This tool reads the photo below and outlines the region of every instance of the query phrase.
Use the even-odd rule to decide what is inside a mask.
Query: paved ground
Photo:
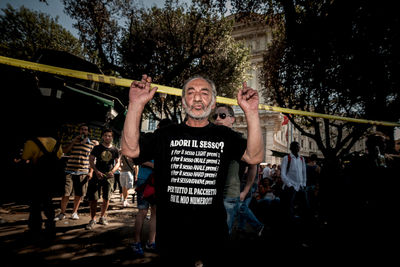
[[[27,229],[28,205],[14,202],[3,204],[0,210],[0,216],[5,222],[0,225],[0,249],[3,260],[1,266],[20,266],[30,264],[43,266],[52,265],[73,266],[94,265],[103,266],[107,265],[118,266],[132,265],[139,266],[160,266],[157,254],[146,252],[144,258],[135,258],[129,245],[133,242],[134,224],[137,211],[136,200],[133,205],[129,198],[130,207],[123,208],[119,198],[119,193],[114,193],[108,212],[109,226],[96,225],[94,231],[89,231],[84,228],[89,221],[89,209],[87,203],[82,203],[79,212],[80,220],[65,219],[57,222],[56,227],[57,231],[56,238],[50,241],[44,238],[32,239],[24,233]],[[263,237],[258,237],[254,231],[249,227],[248,231],[239,233],[234,230],[232,237],[232,257],[239,267],[240,261],[242,266],[252,266],[252,263],[266,260],[270,262],[288,263],[292,259],[296,259],[298,254],[304,255],[315,253],[315,248],[303,247],[298,243],[294,244],[284,243],[283,239],[279,238],[279,232],[266,228]],[[67,217],[71,216],[72,202],[72,197],[67,208]],[[148,220],[145,220],[144,235],[148,232]],[[54,204],[58,209],[61,199],[56,198]],[[287,253],[291,253],[291,257],[286,257]]]
[[[55,239],[51,241],[41,238],[32,238],[23,233],[27,230],[28,208],[27,204],[14,203],[3,204],[0,210],[0,216],[5,222],[0,225],[0,245],[2,260],[1,266],[19,266],[26,263],[45,265],[83,265],[100,263],[101,266],[106,264],[117,265],[127,265],[131,264],[142,265],[152,265],[156,260],[158,255],[151,253],[146,253],[144,258],[137,259],[132,254],[129,245],[133,240],[134,223],[137,210],[136,204],[130,203],[129,207],[123,209],[122,204],[119,200],[119,193],[113,194],[113,198],[108,211],[109,226],[96,225],[94,231],[86,231],[85,226],[90,221],[88,204],[82,203],[79,213],[80,219],[78,220],[67,219],[57,222],[57,234]],[[67,211],[69,218],[72,207],[72,199],[71,199]],[[54,199],[55,207],[59,207],[60,199]],[[145,221],[145,231],[147,232],[149,222]],[[55,211],[58,215],[59,209]]]
[[[67,219],[57,222],[57,233],[55,239],[50,241],[44,238],[32,239],[24,233],[27,229],[28,207],[25,203],[3,203],[0,208],[0,218],[5,221],[0,224],[0,239],[1,267],[29,265],[37,266],[59,265],[64,266],[124,266],[128,265],[143,266],[160,266],[157,254],[146,252],[144,258],[135,258],[129,245],[133,242],[134,225],[137,212],[136,204],[130,203],[129,207],[123,208],[119,198],[119,193],[114,193],[108,213],[109,226],[97,225],[93,231],[89,231],[84,228],[89,221],[89,211],[87,203],[82,203],[78,220]],[[234,231],[232,238],[232,252],[229,256],[236,263],[226,266],[254,266],[254,264],[262,262],[287,266],[295,264],[306,264],[310,266],[320,266],[326,263],[335,264],[349,263],[350,261],[360,263],[360,259],[368,262],[372,257],[376,257],[383,261],[388,258],[379,256],[374,248],[372,253],[365,251],[370,247],[362,244],[359,240],[368,240],[368,235],[362,234],[356,238],[349,238],[353,231],[346,232],[329,230],[329,227],[323,227],[319,224],[306,247],[300,241],[286,235],[288,231],[277,226],[270,228],[266,228],[262,237],[258,237],[251,229],[241,233]],[[68,206],[67,212],[69,217],[72,209],[72,199]],[[144,236],[148,230],[148,221],[146,220],[144,228]],[[59,207],[60,199],[54,199],[55,207]],[[357,252],[361,245],[362,249]]]
[[[129,265],[142,266],[160,266],[158,255],[154,253],[146,252],[144,258],[137,258],[133,255],[130,245],[133,241],[135,217],[137,213],[136,200],[133,205],[129,197],[129,207],[123,208],[119,198],[119,193],[114,193],[108,212],[109,226],[96,225],[94,231],[89,231],[84,228],[89,221],[89,209],[87,203],[82,203],[79,212],[80,220],[65,219],[57,222],[56,227],[57,233],[55,239],[49,240],[42,238],[31,238],[25,233],[27,229],[28,205],[14,202],[3,204],[0,209],[0,216],[5,222],[0,225],[0,249],[2,257],[2,266],[20,266],[30,264],[43,266],[52,265],[72,266],[97,265],[102,266],[106,265],[121,266]],[[262,238],[258,237],[254,231],[249,228],[248,231],[239,233],[234,230],[232,238],[232,252],[231,257],[245,262],[244,266],[251,266],[248,262],[263,260],[267,250],[271,261],[281,253],[270,230],[266,229]],[[59,213],[60,198],[56,198],[53,203],[57,209],[55,214]],[[67,208],[67,217],[71,217],[72,203],[72,197]],[[148,230],[148,219],[144,226],[144,236]],[[299,246],[298,251],[303,253],[306,248]],[[285,245],[286,250],[291,246]]]

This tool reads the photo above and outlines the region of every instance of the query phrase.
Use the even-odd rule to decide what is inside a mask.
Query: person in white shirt
[[[304,157],[299,155],[300,147],[299,142],[291,142],[290,147],[291,153],[283,158],[281,165],[281,177],[283,184],[283,188],[286,198],[284,202],[286,205],[282,208],[287,208],[289,219],[293,220],[297,218],[294,208],[296,199],[301,192],[304,200],[301,204],[305,204],[305,208],[307,208],[307,200],[305,192],[306,182],[307,178],[306,173],[306,166]]]
[[[271,163],[267,164],[263,170],[263,179],[267,178],[270,179],[271,179],[271,164],[269,164]]]

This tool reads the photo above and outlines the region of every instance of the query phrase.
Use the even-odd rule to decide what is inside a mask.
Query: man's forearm
[[[140,151],[139,147],[140,125],[141,115],[144,108],[129,104],[127,115],[125,119],[124,126],[121,143],[121,150],[122,154],[131,158],[138,158]]]
[[[120,161],[121,163],[120,159],[121,158],[119,158],[116,163],[114,167],[113,167],[111,171],[114,175],[115,171],[116,173],[117,171],[120,167]]]
[[[242,192],[244,192],[247,196],[247,194],[252,186],[255,180],[255,179],[257,172],[257,165],[250,165],[248,170],[246,180],[246,184]]]
[[[95,167],[94,156],[91,155],[89,158],[89,165],[92,172],[96,172],[97,170],[96,165]]]
[[[72,142],[67,145],[68,146],[63,147],[63,153],[67,154],[68,153],[70,152],[74,144],[74,141],[72,141]]]
[[[264,144],[260,124],[259,118],[258,111],[249,112],[246,114],[247,128],[248,126],[247,146],[246,151],[243,159],[249,164],[257,164],[263,161],[264,155]]]

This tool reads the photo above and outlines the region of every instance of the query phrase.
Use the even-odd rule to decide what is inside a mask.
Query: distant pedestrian
[[[264,227],[264,225],[260,222],[249,208],[248,206],[251,199],[251,190],[258,175],[257,165],[248,165],[242,161],[238,162],[233,160],[230,164],[226,182],[224,189],[224,203],[227,214],[227,222],[229,233],[231,235],[235,218],[240,218],[239,226],[244,230],[245,223],[248,222],[256,229],[258,235],[260,236]],[[214,115],[213,116],[215,124],[232,128],[235,121],[234,111],[232,107],[224,104],[222,104],[217,107]],[[244,172],[247,167],[249,171]],[[240,210],[240,216],[238,215]]]
[[[135,165],[131,159],[125,156],[121,156],[120,173],[120,181],[122,188],[122,203],[123,207],[127,207],[129,206],[128,201],[128,193],[129,189],[133,189],[135,183],[137,178],[137,171],[138,171]],[[133,199],[135,194],[133,194],[132,197]]]
[[[45,222],[45,226],[46,234],[53,236],[55,233],[55,221],[54,223],[55,211],[52,204],[53,192],[53,185],[58,182],[54,179],[61,179],[61,177],[56,177],[56,174],[51,171],[52,170],[51,166],[43,166],[41,159],[47,154],[54,153],[59,160],[62,156],[63,152],[59,141],[54,138],[55,134],[52,134],[53,130],[47,125],[37,127],[38,134],[37,137],[32,138],[25,143],[21,158],[26,161],[30,161],[31,165],[31,169],[28,186],[30,191],[30,210],[28,222],[29,233],[35,236],[41,235],[43,221],[41,212],[43,211],[47,219]]]
[[[118,188],[119,196],[119,201],[123,203],[124,199],[123,194],[123,190],[122,185],[120,180],[121,168],[120,168],[114,173],[114,177],[113,194]]]
[[[307,195],[307,199],[313,215],[317,215],[319,203],[318,199],[319,189],[319,183],[321,171],[321,167],[317,164],[317,159],[318,159],[316,154],[312,154],[310,157],[308,162],[306,166],[307,174],[306,191]]]
[[[306,234],[304,231],[307,227],[310,221],[309,215],[310,213],[310,209],[307,198],[306,189],[307,176],[306,169],[306,165],[304,157],[299,154],[300,150],[300,146],[298,142],[295,141],[290,144],[290,149],[291,153],[283,158],[281,168],[281,177],[283,184],[283,190],[281,194],[281,202],[288,229],[286,229],[290,236],[292,237],[300,236],[297,241],[303,242]],[[305,227],[299,229],[294,227],[301,221]],[[308,246],[305,242],[301,245]]]
[[[144,192],[138,189],[146,184],[153,174],[154,164],[153,160],[148,162],[145,162],[139,166],[138,178],[137,187],[137,206],[139,210],[138,214],[136,215],[135,226],[135,242],[131,246],[136,256],[143,256],[144,254],[142,240],[142,231],[145,219],[150,207],[150,225],[149,230],[148,239],[145,244],[146,249],[150,250],[155,251],[156,245],[155,241],[156,235],[156,207],[155,203],[151,203],[143,197]]]
[[[152,200],[144,198],[144,190],[146,183],[152,183],[151,179],[154,179],[154,160],[150,160],[152,161],[145,162],[138,167],[137,178],[137,206],[139,211],[136,217],[135,226],[135,242],[131,246],[136,256],[143,256],[143,245],[141,239],[144,220],[146,218],[149,207],[151,213],[150,215],[148,240],[146,241],[145,246],[146,250],[153,251],[153,253],[156,249],[156,208],[155,195]],[[170,119],[164,119],[157,125],[157,129],[158,129],[174,124]]]
[[[295,212],[295,201],[298,193],[305,193],[306,184],[307,178],[306,170],[306,166],[304,157],[299,154],[300,146],[298,142],[292,142],[290,145],[290,149],[291,153],[283,158],[281,168],[281,176],[283,184],[283,188],[287,197],[288,203],[287,210],[289,218],[292,220],[296,217]]]
[[[94,147],[89,158],[91,167],[93,168],[95,174],[89,182],[88,189],[88,198],[89,202],[91,219],[89,223],[85,228],[91,231],[97,222],[96,217],[97,203],[101,196],[103,200],[101,207],[99,224],[108,225],[108,222],[106,216],[106,212],[108,208],[114,184],[114,174],[118,169],[120,165],[120,157],[118,149],[112,144],[113,140],[113,131],[110,129],[105,129],[102,134],[102,141],[99,145]]]
[[[95,144],[89,139],[89,128],[87,124],[81,124],[79,127],[79,135],[75,136],[70,144],[66,145],[63,150],[65,154],[69,154],[68,160],[66,164],[65,173],[66,173],[65,182],[64,193],[61,199],[61,212],[55,217],[55,221],[63,220],[66,216],[66,210],[70,195],[74,195],[74,202],[71,219],[75,220],[79,220],[78,211],[79,207],[82,200],[85,196],[87,192],[88,182],[92,177],[93,173],[93,169],[90,168],[89,161],[89,156]]]
[[[272,171],[272,167],[270,163],[269,163],[264,167],[263,172],[263,179],[267,179],[265,178],[271,179]]]
[[[246,190],[241,190],[239,212],[239,216],[238,231],[245,231],[246,222],[247,223],[252,226],[258,236],[261,237],[263,233],[264,229],[264,225],[257,217],[250,208],[250,204],[252,200],[254,195],[258,188],[257,189],[259,180],[255,178],[258,177],[258,165],[248,165],[246,169],[244,176],[246,179],[241,178],[241,189],[248,188],[250,189]]]

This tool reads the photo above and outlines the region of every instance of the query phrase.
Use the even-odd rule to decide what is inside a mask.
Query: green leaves
[[[127,76],[136,77],[142,73],[146,73],[152,76],[155,83],[181,88],[183,81],[195,74],[202,73],[212,79],[217,85],[218,94],[232,97],[234,92],[245,78],[245,69],[248,65],[248,52],[243,45],[234,41],[230,35],[232,28],[232,21],[221,17],[215,9],[200,5],[194,4],[188,7],[167,2],[164,8],[141,9],[129,12],[129,28],[124,30],[124,35],[119,51],[121,58],[122,68],[127,72]],[[181,116],[180,98],[168,96],[163,105],[156,95],[155,100],[148,109],[154,117],[158,118],[162,108],[164,113],[173,118]]]
[[[1,10],[5,13],[0,16],[0,34],[2,37],[0,40],[0,53],[1,55],[30,60],[39,49],[52,49],[69,52],[78,56],[83,56],[81,43],[68,31],[58,24],[57,18],[55,19],[51,18],[50,15],[32,11],[22,6],[19,10],[15,10],[11,5],[7,5],[7,7]]]

